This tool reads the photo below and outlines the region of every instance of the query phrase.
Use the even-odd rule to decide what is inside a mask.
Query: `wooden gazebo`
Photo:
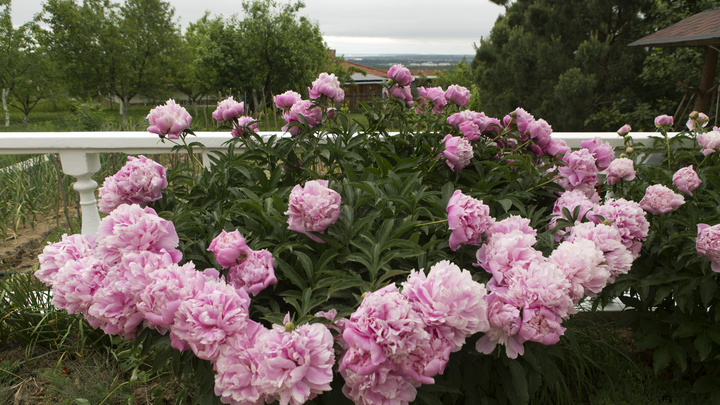
[[[705,53],[700,85],[696,88],[687,88],[695,93],[696,97],[694,110],[709,113],[708,109],[711,101],[711,94],[714,89],[713,83],[720,45],[720,8],[701,12],[663,29],[629,44],[628,46],[657,47],[705,47]]]

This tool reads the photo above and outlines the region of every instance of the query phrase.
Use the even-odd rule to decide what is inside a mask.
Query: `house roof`
[[[386,80],[386,78],[378,76],[371,74],[363,75],[359,73],[353,73],[351,76],[353,80],[357,83],[381,83]]]
[[[631,43],[627,46],[660,47],[683,47],[714,45],[720,45],[720,8],[707,10],[684,19],[670,26]]]
[[[353,67],[361,70],[367,73],[368,76],[373,75],[377,77],[383,78],[387,79],[387,70],[378,69],[362,65],[354,62],[348,61],[344,61],[344,68],[347,69]]]

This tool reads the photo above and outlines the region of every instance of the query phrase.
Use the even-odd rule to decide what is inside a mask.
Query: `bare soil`
[[[33,226],[28,226],[18,229],[17,233],[4,241],[0,238],[0,272],[26,272],[34,270],[39,262],[37,256],[41,253],[47,244],[48,238],[51,234],[64,233],[63,229],[68,226],[63,222],[64,227],[58,226],[58,222],[53,218],[42,218]]]

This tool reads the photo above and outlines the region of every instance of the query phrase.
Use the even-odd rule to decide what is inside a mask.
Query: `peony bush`
[[[552,348],[569,333],[564,322],[577,313],[579,304],[596,296],[595,305],[617,293],[628,306],[669,309],[672,305],[695,306],[670,289],[660,296],[646,280],[669,283],[653,275],[639,276],[668,244],[662,237],[678,230],[685,246],[692,241],[693,249],[681,255],[698,263],[694,278],[669,278],[706,291],[699,296],[706,307],[715,302],[715,271],[720,262],[718,215],[696,215],[713,182],[704,171],[717,157],[693,146],[702,163],[679,154],[662,163],[674,171],[655,184],[660,172],[642,161],[645,156],[623,128],[628,145],[639,151],[615,160],[616,152],[601,139],[586,140],[576,152],[552,135],[551,125],[520,108],[499,119],[464,109],[471,93],[462,87],[416,89],[413,98],[409,71],[399,64],[390,69],[385,98],[364,105],[367,127],[352,121],[341,111],[323,107],[343,100],[344,93],[336,77],[324,73],[308,88],[309,100],[290,90],[272,100],[283,113],[285,136],[260,136],[243,116],[243,104],[230,99],[220,102],[212,116],[233,126],[226,153],[215,153],[209,170],[187,165],[157,171],[131,161],[106,183],[112,185],[133,180],[132,186],[108,188],[139,197],[113,197],[97,235],[72,235],[44,248],[37,277],[52,288],[54,306],[83,315],[90,325],[125,339],[134,339],[143,352],[154,354],[155,371],[166,368],[185,385],[178,398],[192,397],[193,403],[257,404],[350,403],[360,404],[457,403],[476,398],[523,405],[546,390],[559,391],[564,383],[558,364],[562,355]],[[156,111],[150,131],[171,139],[189,137],[191,120],[171,102]],[[704,332],[702,355],[716,350],[711,332]],[[691,208],[690,221],[706,220],[709,224],[687,224],[673,216]],[[690,116],[695,133],[704,131],[702,116]],[[168,184],[159,200],[156,173]],[[677,351],[673,338],[658,344]],[[657,124],[664,132],[668,119],[663,117]]]

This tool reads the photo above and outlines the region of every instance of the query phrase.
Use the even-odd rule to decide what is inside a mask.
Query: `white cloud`
[[[441,3],[434,0],[365,0],[361,2],[342,0],[304,0],[306,7],[299,13],[318,23],[328,45],[340,54],[363,53],[474,54],[473,44],[478,42],[481,37],[488,36],[496,18],[505,9],[487,0],[447,0]],[[184,26],[201,18],[207,9],[213,16],[222,15],[227,18],[234,14],[242,14],[242,0],[214,0],[210,2],[199,2],[195,0],[169,0],[171,6],[175,8],[175,17]],[[44,0],[14,0],[12,4],[13,24],[18,25],[31,20],[35,14],[41,12]]]

